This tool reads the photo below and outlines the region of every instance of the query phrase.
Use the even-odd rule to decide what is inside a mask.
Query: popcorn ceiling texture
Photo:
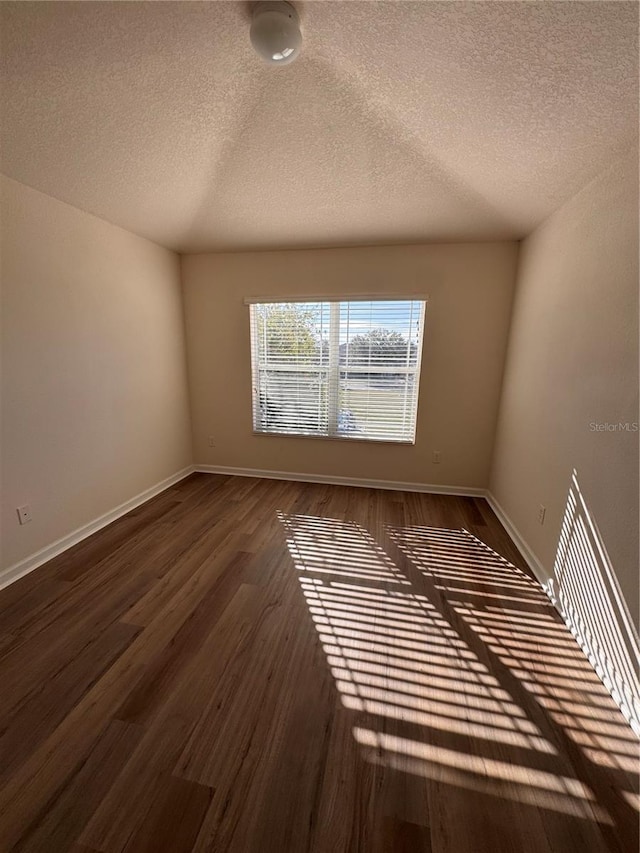
[[[248,3],[99,3],[2,3],[2,171],[15,179],[166,246],[182,252],[449,240],[521,238],[604,168],[613,156],[636,141],[638,117],[637,3],[310,2],[299,5],[305,44],[299,61],[279,69],[264,65],[250,47]]]

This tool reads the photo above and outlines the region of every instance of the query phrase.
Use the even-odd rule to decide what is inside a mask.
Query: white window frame
[[[425,295],[394,295],[382,296],[377,294],[364,296],[274,297],[245,297],[244,302],[249,306],[271,304],[307,304],[330,303],[329,356],[327,366],[306,368],[304,364],[300,366],[273,363],[269,364],[269,370],[316,372],[325,374],[327,385],[328,428],[326,433],[290,431],[258,428],[260,414],[260,371],[266,368],[260,364],[256,343],[257,339],[254,312],[250,311],[253,434],[273,436],[348,441],[359,441],[400,445],[414,445],[417,426],[421,366],[428,299]],[[345,303],[364,302],[405,302],[419,302],[420,322],[416,350],[416,365],[396,366],[388,367],[369,365],[358,367],[350,364],[348,373],[410,374],[414,376],[415,394],[413,400],[412,434],[410,438],[402,438],[353,435],[338,431],[338,404],[340,385],[340,373],[345,371],[339,365],[340,305]]]

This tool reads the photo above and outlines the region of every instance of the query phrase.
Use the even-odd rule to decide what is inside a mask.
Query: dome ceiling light
[[[300,30],[298,14],[292,5],[284,0],[275,0],[275,2],[260,2],[254,7],[250,32],[250,40],[255,50],[266,62],[276,65],[288,64],[296,59],[301,49],[302,37]]]

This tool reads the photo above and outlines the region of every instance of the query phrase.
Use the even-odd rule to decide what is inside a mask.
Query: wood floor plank
[[[233,657],[247,644],[252,628],[260,614],[260,591],[248,585],[242,585],[214,627],[207,643],[202,646],[181,672],[181,683],[169,693],[160,713],[154,719],[130,760],[80,837],[81,842],[105,851],[119,851],[123,849],[141,821],[145,820],[153,804],[159,779],[172,773],[181,752],[209,700],[213,688]]]
[[[424,826],[399,819],[395,817],[391,817],[383,821],[383,827],[380,848],[380,853],[431,853],[432,849],[429,831]]]
[[[187,478],[0,593],[0,749],[5,750],[0,801],[0,851],[97,853],[329,853],[627,853],[638,848],[638,742],[487,503],[480,499],[198,474]]]
[[[328,706],[336,700],[331,686],[323,677],[324,663],[314,630],[310,625],[306,630],[291,618],[292,602],[290,598],[282,602],[259,632],[247,663],[247,677],[236,687],[227,679],[218,686],[207,710],[186,746],[175,772],[204,780],[216,780],[215,793],[195,850],[208,850],[217,845],[230,851],[258,851],[264,849],[307,849],[309,833],[314,821],[313,807],[318,768],[324,758],[325,716]],[[245,711],[251,691],[258,691],[251,713]],[[255,673],[261,670],[267,674],[261,685]],[[220,744],[211,741],[211,732],[220,733]],[[279,644],[286,654],[272,654]],[[298,687],[294,690],[284,688],[295,681]],[[243,761],[238,764],[238,751]]]
[[[36,817],[15,850],[33,853],[48,853],[77,848],[72,846],[122,770],[144,733],[142,727],[115,720],[109,723],[99,737],[86,761],[64,786],[59,789]],[[90,850],[78,846],[77,850]]]
[[[155,853],[163,849],[170,850],[174,853],[190,853],[211,800],[212,792],[210,788],[168,775],[160,778],[156,798],[144,821],[140,825],[124,849],[128,853]]]
[[[222,617],[243,584],[242,566],[247,560],[247,554],[238,553],[220,563],[220,572],[191,615],[179,628],[168,643],[147,666],[143,676],[115,715],[117,719],[145,724],[161,709],[179,682],[181,673],[208,638],[218,619]]]
[[[25,622],[38,618],[38,614],[54,599],[66,593],[71,586],[70,582],[45,577],[40,584],[25,589],[23,594],[14,597],[10,594],[19,591],[15,588],[22,586],[21,579],[7,589],[3,596],[8,599],[2,610],[2,631],[11,634],[13,641],[21,634],[24,628]]]
[[[5,722],[0,738],[0,784],[14,772],[22,761],[25,741],[34,749],[47,738],[98,680],[111,663],[133,642],[140,629],[135,626],[114,623],[89,640],[85,647],[41,683],[29,696],[28,700],[17,707],[12,715],[6,715]]]

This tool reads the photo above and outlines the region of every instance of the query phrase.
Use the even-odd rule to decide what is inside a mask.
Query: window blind
[[[253,389],[253,424],[255,432],[405,442],[414,442],[425,309],[425,300],[406,299],[402,300],[366,300],[251,303],[250,307]]]

